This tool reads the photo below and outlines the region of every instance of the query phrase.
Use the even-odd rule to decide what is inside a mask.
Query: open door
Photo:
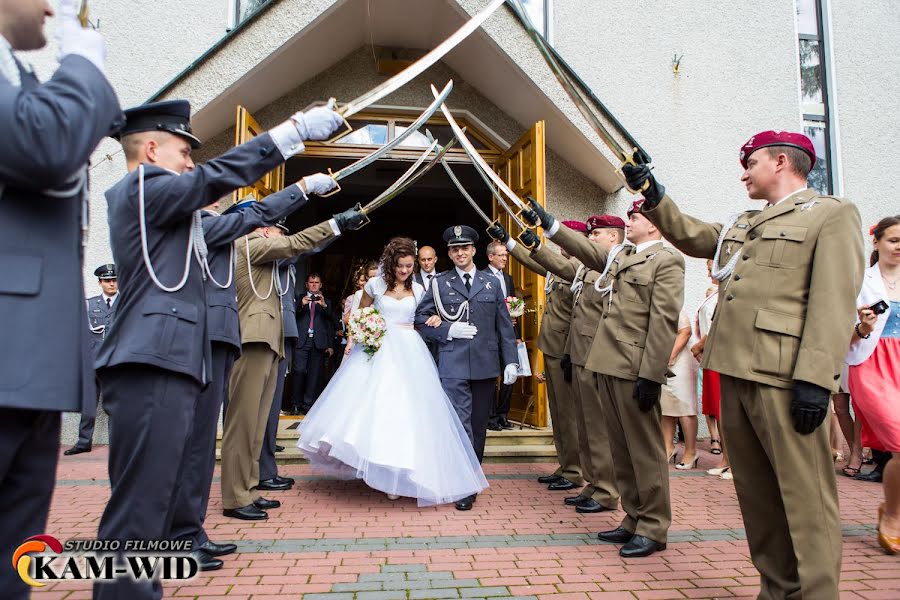
[[[545,121],[538,121],[510,149],[503,153],[495,164],[496,171],[519,197],[533,196],[543,207],[545,200]],[[545,301],[544,278],[531,272],[510,256],[508,270],[512,278],[517,292],[526,303],[526,312],[519,320],[522,339],[527,344],[532,373],[543,372],[543,356],[537,349],[537,339]],[[546,427],[548,423],[548,409],[546,388],[530,377],[519,379],[514,387],[509,415],[511,419],[538,427]],[[493,214],[513,236],[517,235],[518,227],[512,224],[510,216],[494,201]]]
[[[252,194],[258,201],[266,196],[281,190],[284,186],[285,165],[282,164],[252,185],[238,190],[234,194],[234,203],[238,202]],[[235,134],[235,146],[239,145],[267,131],[262,128],[245,107],[238,105],[237,112]]]

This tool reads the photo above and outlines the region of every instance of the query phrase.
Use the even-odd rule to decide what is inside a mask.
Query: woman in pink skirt
[[[846,360],[849,367],[848,381],[855,408],[859,411],[868,429],[886,450],[893,453],[895,458],[900,451],[900,215],[882,219],[871,231],[874,239],[874,251],[857,300],[859,318],[854,330],[850,351]],[[883,479],[885,502],[879,509],[878,542],[890,554],[900,553],[900,462],[891,459],[885,468]]]

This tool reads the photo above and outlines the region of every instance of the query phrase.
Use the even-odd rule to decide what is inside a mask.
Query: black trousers
[[[1,407],[0,412],[0,588],[2,597],[14,600],[31,598],[32,588],[24,583],[12,566],[12,553],[29,536],[46,533],[46,526],[55,480],[59,451],[61,416],[59,412],[43,411]]]
[[[285,357],[280,361],[277,374],[278,379],[275,390],[259,461],[259,480],[267,480],[279,476],[275,456],[275,450],[279,418],[288,364],[292,363],[294,348],[295,338],[286,338],[285,343]]]
[[[147,365],[129,364],[103,369],[98,374],[103,384],[105,402],[110,424],[109,469],[111,496],[100,520],[98,538],[104,540],[151,540],[172,539],[172,523],[179,494],[185,452],[192,431],[195,411],[201,389],[200,384],[191,377]],[[126,577],[112,582],[97,582],[94,586],[94,600],[120,599],[124,600],[157,599],[162,597],[162,587],[158,580],[135,582]]]
[[[224,401],[227,397],[230,375],[236,356],[235,348],[227,344],[212,342],[212,367],[211,382],[199,395],[193,425],[185,454],[185,463],[179,483],[180,492],[172,523],[172,537],[181,540],[193,540],[195,545],[205,544],[209,538],[203,527],[207,513],[215,464],[216,438],[219,415]]]
[[[311,407],[317,399],[324,366],[325,350],[315,348],[313,338],[306,336],[302,333],[293,355],[292,371],[293,375],[292,396],[291,400],[294,407]]]

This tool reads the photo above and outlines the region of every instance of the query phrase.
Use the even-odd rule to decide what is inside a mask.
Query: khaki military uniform
[[[251,504],[260,497],[254,487],[259,483],[259,459],[277,379],[278,363],[284,355],[284,342],[281,297],[275,287],[268,296],[276,260],[296,256],[309,251],[333,238],[334,233],[329,223],[325,222],[290,236],[275,238],[266,238],[254,233],[234,241],[237,260],[234,276],[237,288],[242,351],[232,370],[222,443],[222,494],[224,509],[242,508]]]
[[[636,253],[634,246],[626,246],[613,260],[601,285],[611,284],[613,289],[601,299],[601,312],[586,363],[587,369],[599,374],[598,381],[617,483],[626,515],[621,525],[624,529],[664,544],[671,519],[667,462],[661,430],[661,411],[659,405],[647,412],[640,411],[637,400],[633,397],[635,381],[638,377],[665,384],[667,365],[676,336],[678,317],[683,304],[684,261],[680,254],[658,242]],[[610,255],[608,251],[562,226],[553,237],[553,241],[584,262],[586,267],[603,272]]]
[[[567,341],[574,301],[574,296],[571,290],[571,282],[556,276],[531,258],[529,251],[519,244],[515,244],[510,251],[513,257],[526,268],[539,275],[546,275],[545,302],[537,344],[538,349],[543,353],[554,442],[560,467],[554,474],[581,486],[584,480],[579,452],[579,442],[577,410],[573,396],[573,384],[565,380],[561,363]]]
[[[725,233],[719,260],[720,268],[737,256],[733,273],[720,283],[718,305],[704,352],[703,367],[721,373],[722,424],[753,561],[761,575],[761,598],[837,599],[841,559],[841,529],[828,427],[821,427],[808,436],[795,433],[790,414],[793,380],[807,381],[836,393],[856,314],[855,300],[862,281],[864,262],[860,218],[856,207],[848,201],[804,190],[765,210],[744,212]],[[713,259],[723,224],[708,223],[683,215],[672,200],[665,196],[656,208],[643,212],[677,248],[692,256]]]
[[[543,246],[532,252],[532,258],[552,273],[581,285],[581,293],[574,301],[569,335],[566,341],[565,353],[570,355],[573,374],[572,388],[577,414],[577,428],[582,468],[588,484],[579,495],[590,498],[611,510],[618,506],[619,492],[616,485],[606,426],[595,374],[585,368],[586,359],[599,319],[599,306],[592,286],[599,274],[584,267],[578,259],[573,258],[567,259]]]

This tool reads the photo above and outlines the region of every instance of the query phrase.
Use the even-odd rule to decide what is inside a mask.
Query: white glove
[[[477,333],[477,327],[461,321],[453,322],[449,328],[448,337],[451,339],[473,339]]]
[[[316,107],[306,112],[297,112],[291,118],[302,140],[324,141],[330,138],[343,124],[344,120],[338,113],[333,110],[333,102],[329,101],[326,106]]]
[[[504,385],[510,385],[514,384],[518,377],[518,365],[514,364],[507,364],[504,370],[503,379]]]
[[[79,55],[93,63],[101,72],[105,72],[106,48],[105,42],[100,33],[91,28],[83,29],[77,18],[75,0],[61,0],[59,12],[59,24],[56,29],[55,36],[59,49],[58,59],[61,60],[70,55]]]
[[[323,195],[333,190],[337,187],[337,182],[331,176],[321,173],[318,173],[305,177],[301,180],[305,186],[307,195]]]

